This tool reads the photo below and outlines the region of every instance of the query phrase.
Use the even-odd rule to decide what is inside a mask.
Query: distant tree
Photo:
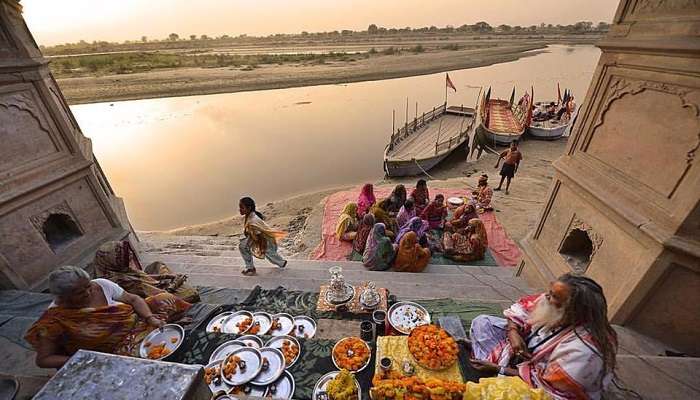
[[[580,21],[573,25],[574,30],[578,32],[581,32],[590,31],[593,25],[593,23],[589,21]]]
[[[430,26],[428,30],[430,32],[437,32],[438,30],[439,29],[435,26]]]
[[[474,29],[476,32],[485,33],[493,31],[493,29],[487,22],[481,21],[474,24]]]
[[[377,25],[373,24],[370,24],[367,29],[368,34],[376,34],[378,33],[378,29]]]
[[[197,35],[193,34],[192,34],[190,35],[189,36],[190,40],[195,40],[197,39]]]
[[[465,24],[464,24],[457,28],[457,31],[464,32],[469,32],[471,30],[469,25]]]
[[[175,41],[179,40],[179,35],[175,33],[171,33],[170,35],[169,33],[168,39],[171,41]]]
[[[203,40],[209,40],[210,38],[205,34],[204,34],[200,36],[200,39]]]
[[[523,27],[518,25],[513,27],[513,31],[516,33],[520,33],[523,29]]]
[[[500,25],[499,25],[497,29],[501,32],[509,32],[512,30],[511,26],[504,24]]]
[[[353,31],[349,30],[342,30],[341,33],[341,35],[346,36],[352,35],[353,33]]]
[[[547,29],[552,30],[554,28],[552,24],[547,24]]]
[[[147,36],[142,36],[141,38],[141,42],[146,43],[148,40]]]
[[[446,25],[446,27],[444,29],[445,32],[450,33],[454,32],[455,29],[454,26],[450,25]]]
[[[527,29],[531,32],[535,32],[537,31],[537,27],[536,25],[532,25]]]
[[[223,35],[219,38],[225,40],[231,39],[230,38],[230,36],[226,34]]]
[[[608,31],[610,28],[610,24],[602,21],[600,22],[599,22],[596,28],[599,31]]]

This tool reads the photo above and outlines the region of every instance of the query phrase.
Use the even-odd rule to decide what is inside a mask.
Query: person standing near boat
[[[509,195],[509,189],[512,179],[517,171],[519,164],[523,158],[521,152],[518,150],[517,141],[512,141],[509,149],[501,153],[494,168],[498,168],[501,160],[504,159],[504,163],[500,171],[501,179],[498,187],[493,190],[500,191],[502,187],[504,180],[506,180],[506,189],[505,193]]]
[[[264,221],[264,217],[260,212],[256,211],[256,206],[254,200],[249,197],[243,197],[239,202],[239,213],[244,216],[244,233],[245,237],[239,244],[239,250],[245,263],[245,267],[241,272],[245,275],[250,276],[255,275],[256,272],[253,261],[253,256],[261,259],[266,258],[267,260],[281,268],[285,268],[287,264],[287,260],[283,259],[277,252],[277,240],[285,236],[286,233],[272,228]]]

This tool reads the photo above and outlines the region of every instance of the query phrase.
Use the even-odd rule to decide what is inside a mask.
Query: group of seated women
[[[479,180],[479,188],[472,193],[472,199],[465,199],[463,204],[455,209],[449,218],[444,196],[439,193],[431,200],[426,180],[419,180],[409,196],[404,185],[397,185],[388,197],[380,201],[375,200],[373,184],[365,184],[356,203],[347,204],[339,217],[336,227],[336,239],[353,243],[353,253],[361,255],[363,263],[368,270],[381,271],[392,268],[396,271],[413,272],[420,272],[426,267],[433,253],[441,253],[446,257],[459,262],[483,260],[488,242],[483,224],[478,217],[478,213],[491,209],[492,190],[488,187],[488,176],[482,175]]]
[[[135,254],[128,241],[104,243],[96,253],[92,267],[96,276],[95,280],[83,269],[72,266],[64,266],[53,271],[48,277],[49,289],[55,300],[27,332],[25,338],[37,352],[36,365],[45,368],[60,368],[78,349],[91,350],[115,354],[137,356],[140,343],[150,332],[168,322],[180,320],[193,302],[199,301],[198,291],[184,283],[186,279],[183,275],[173,274],[164,264],[157,262],[150,264],[143,271]]]

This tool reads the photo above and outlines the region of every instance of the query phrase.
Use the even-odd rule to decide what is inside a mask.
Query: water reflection
[[[444,101],[444,73],[423,76],[359,83],[238,93],[78,105],[72,108],[86,136],[92,139],[95,153],[116,192],[124,199],[133,225],[139,230],[164,229],[216,220],[237,212],[237,199],[243,195],[251,195],[261,203],[334,186],[382,178],[382,153],[392,127],[392,109],[396,110],[397,120],[404,121],[407,97],[409,97],[409,118],[414,114],[417,101],[419,113]],[[469,86],[493,85],[493,96],[507,98],[514,84],[520,91],[534,85],[536,101],[556,98],[556,82],[572,90],[581,103],[599,57],[599,50],[591,46],[551,46],[548,52],[509,63],[480,68],[449,72],[459,92],[450,95],[450,104],[473,104],[479,91]]]

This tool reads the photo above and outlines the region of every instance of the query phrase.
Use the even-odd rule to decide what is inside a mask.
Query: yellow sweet
[[[326,390],[331,400],[357,400],[358,398],[357,388],[352,374],[347,369],[342,369],[333,380],[330,381]]]

